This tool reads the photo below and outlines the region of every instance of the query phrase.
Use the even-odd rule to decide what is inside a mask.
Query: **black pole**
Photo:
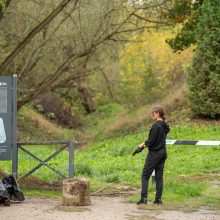
[[[69,178],[73,178],[74,176],[74,144],[73,142],[69,142]]]

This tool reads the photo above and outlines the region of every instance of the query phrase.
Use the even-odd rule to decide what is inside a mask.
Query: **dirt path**
[[[220,220],[220,210],[213,211],[202,209],[192,212],[187,212],[172,210],[150,210],[143,210],[139,209],[137,205],[133,204],[125,203],[123,197],[96,197],[92,196],[92,205],[87,207],[66,207],[62,206],[61,200],[47,199],[38,198],[34,197],[27,197],[23,203],[13,203],[10,207],[0,206],[0,219],[3,220],[55,220],[66,220],[70,219],[79,220],[136,220],[155,220],[159,219],[180,220],[187,220],[191,219],[202,220]],[[149,204],[149,207],[152,207],[155,205]]]

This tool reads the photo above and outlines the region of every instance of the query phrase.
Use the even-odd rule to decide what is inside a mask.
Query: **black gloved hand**
[[[131,154],[134,156],[138,153],[139,153],[144,149],[139,147]]]

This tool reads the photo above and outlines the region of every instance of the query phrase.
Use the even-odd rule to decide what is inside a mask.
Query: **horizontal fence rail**
[[[14,157],[13,166],[13,173],[17,178],[18,176],[18,164],[19,166],[18,159],[18,149],[22,151],[33,158],[33,159],[38,161],[39,163],[38,165],[22,176],[18,178],[18,181],[30,175],[40,168],[40,167],[45,166],[52,171],[59,175],[63,178],[67,178],[67,176],[66,176],[52,167],[48,164],[49,161],[56,156],[65,149],[68,149],[69,155],[69,173],[68,177],[70,178],[74,177],[74,147],[76,143],[74,142],[54,141],[50,142],[31,142],[17,143],[17,154],[15,159]],[[31,146],[48,147],[48,145],[50,145],[59,146],[57,150],[48,157],[46,159],[42,160],[38,157],[26,149]]]

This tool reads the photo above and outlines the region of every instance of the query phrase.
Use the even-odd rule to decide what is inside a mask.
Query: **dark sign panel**
[[[0,160],[11,160],[12,153],[13,135],[13,114],[12,110],[13,94],[13,77],[0,76]]]

